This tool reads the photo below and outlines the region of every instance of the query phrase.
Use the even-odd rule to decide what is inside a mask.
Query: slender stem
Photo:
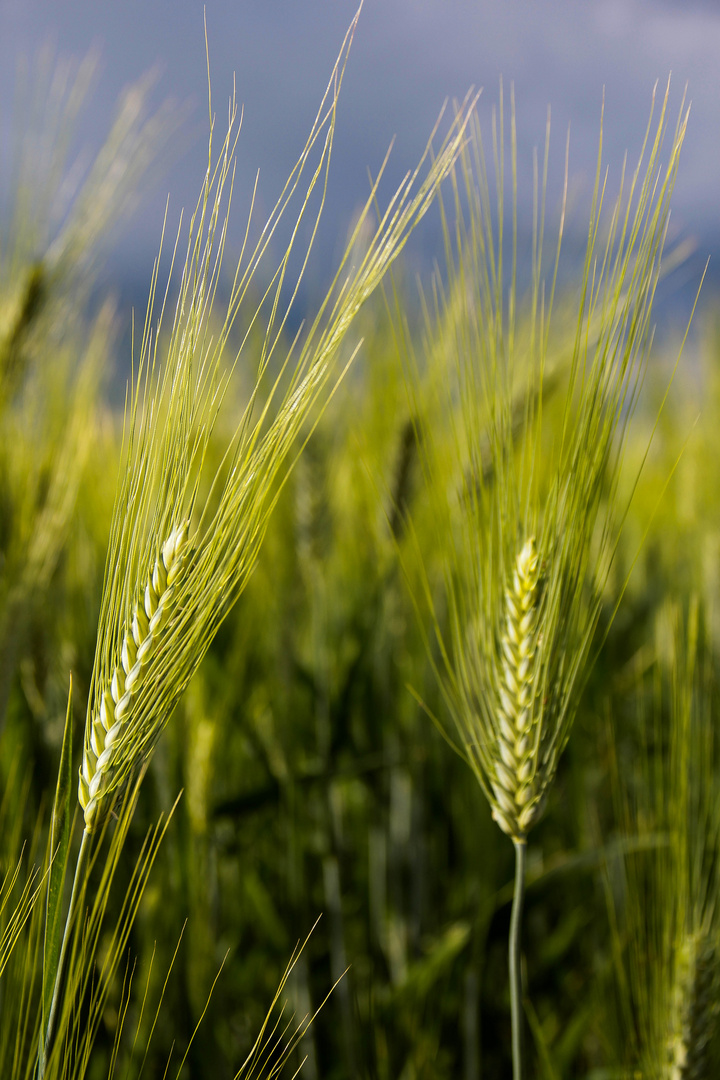
[[[521,963],[520,934],[525,886],[526,840],[513,838],[516,860],[515,884],[512,908],[509,941],[509,973],[511,1005],[513,1080],[523,1080]]]
[[[53,991],[53,995],[45,1035],[44,1049],[39,1063],[38,1078],[42,1080],[52,1043],[58,1008],[61,998],[61,991],[68,948],[71,936],[71,927],[86,874],[91,846],[90,834],[84,829],[78,854],[69,908],[66,920],[56,976]]]

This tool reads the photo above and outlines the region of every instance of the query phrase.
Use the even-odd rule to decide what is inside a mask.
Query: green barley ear
[[[616,203],[605,213],[606,182],[599,151],[584,264],[572,316],[566,301],[554,320],[567,187],[567,170],[557,239],[546,280],[544,242],[549,127],[542,170],[535,160],[535,228],[530,259],[532,282],[525,312],[517,297],[518,227],[514,100],[511,113],[512,230],[504,222],[506,157],[502,89],[500,104],[492,124],[498,206],[493,209],[481,132],[477,120],[457,171],[452,225],[443,206],[449,281],[435,283],[434,306],[427,303],[427,381],[440,397],[441,406],[421,407],[418,363],[411,364],[409,390],[420,425],[425,467],[435,518],[447,597],[447,630],[441,625],[429,576],[416,606],[428,610],[434,637],[430,653],[465,756],[474,771],[500,828],[513,839],[516,852],[516,886],[511,923],[510,952],[514,1077],[522,1077],[519,931],[523,899],[527,833],[538,819],[573,724],[623,512],[617,505],[618,480],[628,422],[637,398],[652,336],[651,316],[674,184],[688,116],[683,102],[665,166],[661,164],[668,98],[666,94],[654,132],[652,110],[638,165],[628,185],[623,173]],[[547,375],[565,387],[558,407],[549,408]]]
[[[187,520],[178,525],[163,544],[143,589],[133,605],[131,623],[123,634],[119,657],[108,686],[104,688],[97,712],[93,715],[80,769],[78,797],[84,816],[86,832],[91,833],[103,824],[112,804],[113,793],[119,785],[115,773],[125,752],[124,737],[132,729],[133,709],[142,690],[153,656],[161,646],[185,566],[189,524]]]
[[[648,776],[644,791],[669,838],[668,852],[651,869],[661,868],[650,888],[657,921],[663,929],[664,955],[658,957],[651,976],[657,983],[658,1016],[654,1035],[647,1042],[648,1058],[658,1057],[664,1034],[672,1080],[703,1080],[717,1074],[720,1027],[720,911],[717,904],[718,884],[717,852],[720,841],[720,808],[718,804],[718,755],[714,720],[717,709],[717,679],[713,659],[714,651],[710,624],[702,605],[692,597],[686,616],[669,607],[660,614],[657,636],[658,670],[655,688],[655,709],[661,709],[670,732],[663,763]]]
[[[620,753],[613,753],[611,774],[626,853],[616,867],[608,867],[608,896],[616,939],[620,1059],[629,1071],[670,1080],[703,1080],[717,1075],[720,1032],[720,909],[718,905],[718,846],[720,842],[720,806],[717,799],[719,758],[716,735],[717,685],[714,650],[702,607],[692,599],[687,614],[667,603],[656,621],[656,660],[649,672],[643,660],[635,691],[625,710],[620,702],[612,711],[618,713],[616,740],[622,750],[622,775],[619,768]]]
[[[254,250],[239,265],[219,333],[213,338],[209,326],[226,234],[224,189],[232,183],[236,109],[231,104],[230,126],[217,161],[211,155],[205,185],[192,220],[178,303],[164,361],[159,357],[159,329],[152,334],[148,315],[138,373],[129,400],[125,456],[114,512],[79,784],[79,798],[88,832],[98,829],[116,795],[139,763],[147,759],[167,719],[252,570],[270,517],[306,424],[328,402],[344,371],[338,360],[353,319],[432,202],[438,186],[460,152],[468,112],[457,115],[437,155],[429,147],[421,164],[394,196],[357,264],[351,264],[356,238],[375,207],[378,187],[374,186],[331,289],[302,343],[282,355],[282,330],[290,312],[279,305],[287,290],[295,298],[309,253],[305,252],[297,281],[288,282],[288,264],[313,194],[325,188],[335,126],[338,95],[354,27],[353,22],[302,155]],[[267,318],[256,382],[206,503],[200,504],[205,453],[233,368],[242,356],[247,336],[235,361],[226,359],[229,334],[283,214],[296,213],[290,246],[272,276],[265,303],[247,320],[250,327]],[[260,393],[273,370],[266,399]],[[422,162],[428,162],[427,175],[420,179]]]
[[[46,52],[29,66],[19,65],[15,123],[16,154],[11,176],[5,170],[0,184],[9,197],[0,250],[0,728],[3,724],[15,670],[23,656],[33,610],[45,600],[69,534],[74,508],[95,432],[98,399],[115,331],[113,305],[105,302],[92,323],[86,316],[89,297],[96,284],[105,238],[129,214],[144,174],[157,159],[176,125],[177,111],[164,106],[152,113],[147,107],[149,80],[145,78],[132,85],[123,96],[110,134],[78,183],[77,164],[69,160],[93,80],[95,63],[91,55],[78,64],[57,60]]]
[[[599,155],[586,254],[573,318],[568,318],[569,301],[563,300],[558,330],[552,322],[564,219],[564,201],[547,289],[544,277],[544,186],[538,193],[529,308],[524,315],[516,294],[517,224],[514,199],[518,168],[513,136],[511,148],[513,195],[512,273],[506,281],[504,208],[505,158],[502,100],[493,128],[499,204],[496,227],[478,122],[462,157],[453,210],[458,224],[451,226],[444,206],[449,283],[436,286],[434,315],[428,314],[426,381],[432,389],[430,408],[421,401],[419,365],[413,361],[408,386],[419,421],[421,445],[447,588],[448,630],[441,628],[429,579],[418,607],[427,609],[440,651],[437,672],[462,745],[503,831],[522,841],[536,820],[571,729],[624,509],[617,506],[618,481],[628,423],[638,394],[651,339],[651,312],[687,113],[681,110],[664,169],[659,161],[666,126],[667,94],[653,135],[651,116],[640,160],[628,186],[623,176],[617,201],[604,213],[606,189]],[[546,397],[550,382],[556,395],[553,404]]]
[[[716,941],[700,932],[687,938],[678,948],[676,956],[676,970],[673,1005],[671,1015],[671,1030],[668,1047],[670,1080],[710,1080],[712,1064],[709,1060],[709,1046],[719,1029],[720,1005],[718,994],[720,990],[720,966]]]
[[[517,839],[524,837],[538,814],[543,791],[533,760],[533,745],[537,720],[536,699],[538,691],[535,666],[538,638],[540,578],[540,562],[534,538],[530,537],[518,555],[513,573],[505,594],[505,616],[501,636],[502,655],[498,681],[497,709],[498,713],[498,758],[495,764],[495,775],[491,782],[493,818],[510,837]]]
[[[377,177],[329,292],[304,337],[287,348],[283,334],[310,252],[295,252],[308,219],[311,246],[323,208],[340,90],[359,9],[346,37],[303,151],[254,248],[250,250],[251,222],[225,309],[216,300],[225,242],[238,127],[235,101],[230,102],[228,131],[216,158],[211,133],[206,177],[189,227],[186,254],[172,326],[167,340],[152,322],[157,263],[138,365],[128,395],[122,463],[113,513],[78,787],[85,825],[55,988],[59,998],[77,890],[83,890],[93,836],[109,825],[109,812],[142,773],[175,706],[253,570],[271,514],[307,431],[328,403],[355,353],[341,361],[346,338],[355,318],[431,204],[460,152],[472,101],[455,116],[439,149],[429,142],[419,166],[401,183],[358,256],[356,239],[365,232],[379,202]],[[254,356],[255,382],[215,478],[203,475],[208,445],[234,369],[248,351],[251,331],[262,325],[260,356]],[[252,283],[264,271],[269,282],[260,305],[242,321],[248,328],[239,353],[228,356],[230,334],[239,312],[249,306]],[[282,218],[291,215],[290,243],[277,266],[267,268],[271,241]],[[54,1042],[51,1023],[45,1035],[46,1058]],[[299,265],[293,281],[289,267]]]

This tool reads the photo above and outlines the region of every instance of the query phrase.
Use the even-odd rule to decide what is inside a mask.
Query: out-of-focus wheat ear
[[[500,639],[502,652],[499,676],[497,721],[497,743],[495,747],[494,777],[491,781],[493,797],[492,815],[502,830],[513,839],[523,839],[538,814],[541,793],[538,789],[533,732],[536,689],[534,683],[534,664],[538,638],[538,609],[540,566],[535,540],[532,536],[526,542],[517,557],[511,581],[505,593],[504,618]]]
[[[101,688],[98,696],[99,700],[86,728],[84,752],[79,774],[78,798],[84,814],[86,831],[91,833],[103,822],[111,804],[111,794],[132,768],[135,743],[132,737],[132,720],[133,706],[145,683],[150,663],[175,601],[178,583],[186,564],[189,521],[185,520],[175,528],[165,542],[144,587],[140,589],[130,625],[123,637],[119,660],[108,685]]]
[[[718,994],[720,986],[717,946],[703,934],[693,936],[686,941],[677,959],[678,970],[674,988],[673,1019],[668,1050],[670,1080],[710,1080],[709,1044],[717,1032],[720,1009]]]

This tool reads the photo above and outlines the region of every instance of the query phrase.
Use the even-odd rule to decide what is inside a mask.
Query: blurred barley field
[[[136,899],[86,1056],[59,1055],[54,1076],[236,1077],[263,1029],[267,1055],[252,1058],[242,1076],[271,1076],[276,1049],[302,1024],[284,1067],[309,1079],[507,1078],[512,1071],[507,945],[513,895],[513,852],[466,760],[448,743],[456,738],[438,677],[439,643],[451,624],[437,498],[459,490],[448,439],[466,402],[446,393],[452,325],[469,287],[452,260],[479,238],[458,226],[460,165],[441,189],[447,249],[420,291],[399,257],[356,316],[337,365],[352,364],[327,401],[314,402],[292,440],[288,473],[273,475],[266,492],[272,511],[253,572],[218,628],[151,754],[116,863],[85,987],[68,1010],[68,1047],[86,1020],[94,977],[114,948],[154,823],[171,817]],[[617,482],[618,528],[573,728],[529,843],[522,934],[523,1024],[528,1078],[710,1077],[718,1075],[720,761],[715,743],[719,671],[720,499],[714,473],[720,435],[720,333],[709,303],[680,356],[687,325],[663,326],[649,347],[636,398],[621,410],[625,434]],[[81,833],[77,789],[115,502],[128,423],[109,390],[129,359],[117,356],[117,313],[92,292],[107,229],[132,211],[133,192],[179,117],[143,111],[141,86],[119,104],[116,125],[79,187],[68,184],[67,144],[86,76],[82,65],[58,69],[39,85],[32,132],[4,165],[15,195],[0,254],[0,1074],[36,1076],[52,816],[65,732],[72,729],[72,867]],[[205,450],[209,479],[228,473],[227,449],[252,397],[261,412],[277,373],[260,365],[268,309],[259,283],[224,338],[213,308],[206,324],[228,363],[244,348]],[[547,447],[561,438],[578,307],[572,272],[560,274],[540,396]],[[517,294],[513,349],[529,357],[547,294]],[[505,279],[532,280],[533,252],[512,252],[509,193]],[[100,889],[105,853],[119,824],[112,816],[88,873],[88,890]],[[548,210],[546,283],[550,290],[558,225]],[[486,157],[506,157],[510,193],[510,134],[500,151],[487,136]],[[293,356],[291,331],[277,319],[278,347]],[[551,454],[541,448],[533,463],[542,488]],[[425,434],[434,424],[439,449],[430,471]],[[262,1025],[293,955],[270,1026]],[[171,319],[158,333],[158,357],[168,349]],[[218,499],[208,479],[200,478],[198,499]],[[219,295],[233,285],[230,266],[219,272]],[[368,237],[360,233],[352,257],[360,264]],[[514,399],[520,417],[530,408],[521,388]],[[67,909],[72,875],[69,870],[59,900]],[[432,597],[435,625],[426,619],[425,594]],[[491,422],[477,400],[478,425]]]

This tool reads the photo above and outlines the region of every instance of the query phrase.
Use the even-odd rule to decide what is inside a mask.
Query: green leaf
[[[399,994],[407,996],[411,995],[420,1001],[427,999],[430,993],[440,979],[444,978],[458,955],[466,946],[470,938],[471,930],[470,924],[464,921],[457,921],[449,926],[429,948],[425,956],[409,965],[405,981],[399,988]]]
[[[42,1002],[43,1010],[40,1046],[40,1055],[42,1060],[45,1034],[58,968],[63,926],[62,911],[62,896],[68,857],[72,818],[71,814],[72,772],[72,681],[71,677],[58,780],[51,823],[50,856],[51,861],[48,876],[43,967]]]

